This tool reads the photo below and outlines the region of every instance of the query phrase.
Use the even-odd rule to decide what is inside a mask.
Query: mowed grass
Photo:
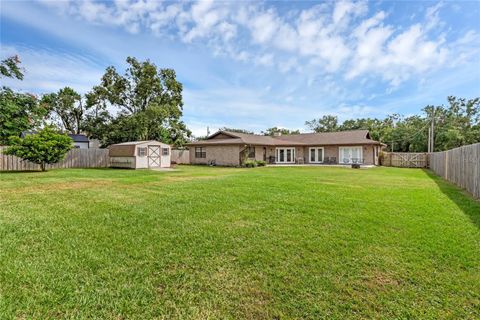
[[[478,319],[480,315],[480,204],[454,186],[422,170],[386,168],[360,170],[322,167],[274,167],[246,169],[181,166],[177,172],[164,172],[144,170],[80,169],[53,170],[45,173],[0,173],[0,319],[260,319]]]

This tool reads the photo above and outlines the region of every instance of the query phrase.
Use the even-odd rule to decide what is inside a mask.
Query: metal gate
[[[151,167],[160,167],[161,159],[160,146],[148,146],[148,166]]]

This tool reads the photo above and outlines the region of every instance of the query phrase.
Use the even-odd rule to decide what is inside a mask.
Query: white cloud
[[[215,55],[227,55],[237,61],[250,62],[257,57],[253,62],[258,65],[272,65],[277,67],[279,72],[304,72],[311,67],[318,74],[339,74],[350,80],[362,77],[378,77],[393,86],[397,86],[414,75],[432,71],[445,65],[448,60],[459,64],[471,58],[477,47],[458,42],[458,48],[446,43],[445,38],[449,30],[445,28],[446,23],[441,19],[440,12],[444,5],[440,2],[424,10],[423,20],[410,25],[391,25],[386,22],[387,14],[365,1],[343,0],[336,2],[314,5],[299,11],[279,12],[272,3],[238,2],[218,2],[210,1],[172,3],[143,0],[105,2],[87,1],[68,1],[60,3],[44,2],[47,6],[56,8],[60,12],[92,23],[120,27],[131,33],[139,33],[145,30],[150,30],[157,35],[176,38],[186,43],[198,42],[208,45]]]
[[[20,46],[2,46],[2,55],[7,56],[18,55],[21,60],[21,65],[24,70],[24,77],[23,81],[8,79],[2,79],[2,84],[9,86],[17,90],[38,94],[53,92],[67,86],[71,87],[83,94],[90,90],[92,86],[98,83],[103,73],[104,67],[98,65],[94,62],[83,56],[51,51],[46,49],[42,50],[37,48],[33,49],[28,47]]]

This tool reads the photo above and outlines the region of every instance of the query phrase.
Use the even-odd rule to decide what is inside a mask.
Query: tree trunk
[[[46,171],[46,168],[45,163],[41,163],[40,165],[41,167],[41,171]]]

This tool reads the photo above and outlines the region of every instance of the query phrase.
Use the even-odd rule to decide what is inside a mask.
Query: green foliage
[[[338,131],[338,117],[336,116],[330,115],[326,115],[321,118],[317,119],[314,119],[310,121],[305,121],[305,125],[312,130],[318,133],[323,132],[333,132]]]
[[[69,133],[76,134],[80,134],[84,125],[84,108],[82,104],[82,100],[81,95],[71,88],[67,87],[61,89],[56,93],[47,94],[42,97],[42,103],[46,105],[59,119],[64,130]]]
[[[247,160],[244,162],[244,166],[248,168],[252,168],[257,166],[257,164],[255,160]]]
[[[19,57],[15,55],[15,56],[10,57],[5,59],[0,62],[0,73],[1,77],[15,78],[19,80],[23,80],[24,75],[19,66],[20,62],[20,61]]]
[[[256,160],[257,167],[258,166],[266,166],[266,161],[260,160]]]
[[[158,140],[178,146],[183,145],[192,134],[181,120],[183,106],[182,93],[182,84],[176,80],[175,70],[169,69],[161,69],[149,61],[139,62],[136,58],[128,57],[127,62],[129,66],[124,74],[120,75],[114,67],[107,68],[99,86],[94,87],[92,91],[86,95],[88,109],[104,110],[109,106],[120,109],[120,115],[109,124],[106,132],[98,126],[97,120],[89,120],[89,128],[98,135],[103,135],[101,138],[104,144],[123,142],[129,140]]]
[[[5,145],[9,143],[9,138],[13,136],[18,138],[22,132],[30,130],[38,126],[48,113],[48,111],[38,100],[35,96],[28,94],[14,92],[10,89],[5,87],[0,90],[0,145]]]
[[[244,161],[244,166],[248,168],[250,168],[262,166],[266,166],[266,162],[262,160],[254,160],[251,159]]]
[[[263,135],[268,136],[283,135],[300,134],[300,131],[298,130],[291,130],[283,128],[273,127],[271,127],[262,132]]]
[[[336,116],[326,116],[306,122],[307,126],[315,132],[326,132],[365,129],[370,131],[371,138],[387,144],[387,150],[399,152],[427,152],[428,129],[431,123],[431,119],[435,118],[435,151],[442,151],[469,144],[480,142],[480,98],[467,99],[450,96],[448,100],[449,106],[426,106],[423,110],[424,114],[405,117],[395,114],[390,115],[383,119],[374,119],[368,118],[347,120],[339,125]]]
[[[239,133],[250,134],[254,134],[254,132],[244,129],[232,128],[224,127],[219,129],[221,131],[226,131]]]
[[[23,159],[39,164],[44,172],[46,164],[53,164],[63,159],[66,154],[72,147],[72,139],[66,135],[59,133],[51,127],[46,127],[35,134],[27,135],[23,138],[16,137],[12,137],[10,141],[10,146],[5,150],[5,154],[14,155]]]

